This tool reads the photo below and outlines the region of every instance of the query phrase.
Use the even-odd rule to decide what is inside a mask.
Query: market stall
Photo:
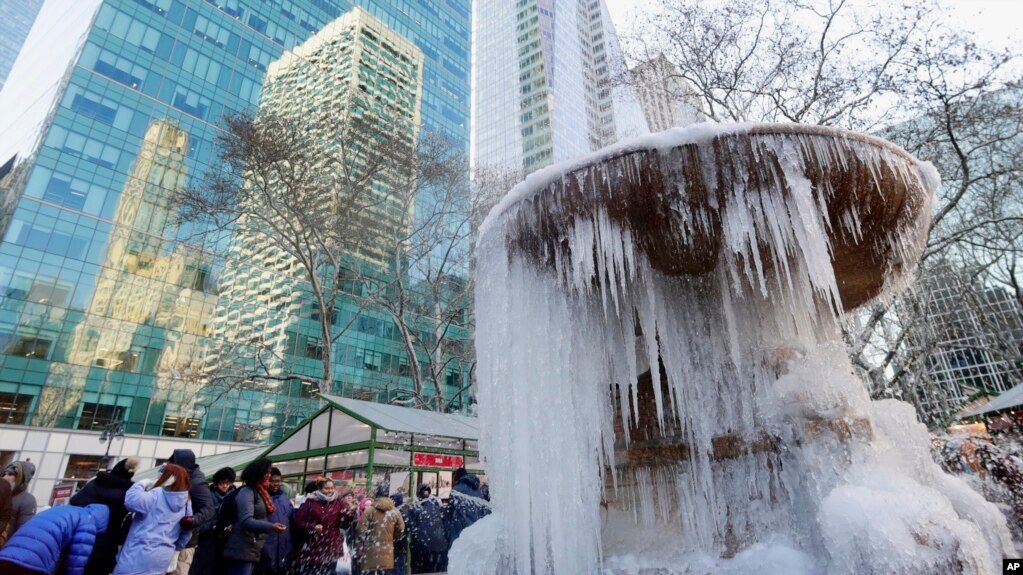
[[[361,496],[386,479],[390,481],[392,491],[402,490],[409,494],[420,483],[430,484],[435,494],[445,497],[450,489],[452,471],[463,466],[473,473],[482,474],[483,469],[478,456],[478,426],[476,418],[408,408],[322,394],[324,407],[262,454],[271,459],[282,472],[287,482],[298,489],[306,480],[323,475],[330,477],[343,486],[350,486]]]

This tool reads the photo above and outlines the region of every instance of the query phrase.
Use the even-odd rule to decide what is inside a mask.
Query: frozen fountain
[[[903,288],[924,246],[938,177],[933,168],[881,139],[833,129],[795,125],[700,125],[645,137],[530,175],[493,210],[482,227],[477,252],[477,337],[481,442],[497,511],[465,533],[451,552],[451,574],[894,573],[995,573],[1013,545],[999,510],[929,460],[927,433],[907,403],[871,400],[854,375],[838,329],[843,313]]]

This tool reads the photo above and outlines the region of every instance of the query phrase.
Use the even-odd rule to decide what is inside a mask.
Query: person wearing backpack
[[[237,511],[237,518],[225,543],[223,555],[226,565],[226,575],[252,575],[255,566],[259,563],[262,549],[270,532],[284,532],[288,527],[281,523],[272,523],[266,519],[277,509],[269,493],[270,470],[273,464],[266,458],[261,458],[252,462],[243,470],[241,478],[245,485],[238,490],[235,500]]]
[[[223,536],[223,527],[233,525],[236,520],[235,494],[236,490],[234,483],[236,476],[234,469],[226,467],[217,471],[208,487],[213,501],[215,515],[201,524],[195,526],[195,532],[198,542],[189,571],[189,575],[212,575],[217,572],[218,559],[222,552]],[[229,516],[224,514],[225,504],[228,508],[233,510]]]

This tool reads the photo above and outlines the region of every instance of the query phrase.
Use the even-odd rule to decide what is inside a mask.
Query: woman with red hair
[[[192,533],[184,526],[190,524],[191,512],[188,495],[191,485],[188,471],[182,467],[174,464],[165,464],[159,478],[154,484],[149,480],[137,482],[125,494],[125,508],[134,514],[130,530],[118,556],[113,575],[164,575],[177,552],[185,547]]]

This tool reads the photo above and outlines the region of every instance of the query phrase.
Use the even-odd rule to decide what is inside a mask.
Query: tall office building
[[[693,88],[682,78],[678,68],[661,54],[656,58],[639,64],[630,70],[631,81],[634,86],[647,122],[652,133],[703,121],[705,117],[701,110],[701,104]]]
[[[281,63],[301,54],[305,43],[357,6],[360,21],[386,28],[406,55],[417,52],[418,112],[422,130],[442,132],[468,150],[469,132],[470,0],[415,4],[378,0],[80,0],[46,3],[0,98],[0,164],[14,167],[0,178],[7,212],[0,222],[0,411],[0,460],[29,456],[40,469],[32,489],[45,502],[54,483],[94,473],[106,445],[97,441],[100,430],[119,423],[128,437],[110,443],[110,454],[140,454],[144,465],[169,454],[174,447],[192,447],[200,455],[231,449],[236,443],[277,438],[318,404],[298,382],[210,389],[204,376],[214,351],[232,350],[238,358],[253,356],[253,335],[280,338],[284,362],[291,371],[318,376],[315,349],[303,344],[304,329],[320,312],[308,302],[300,275],[232,250],[231,234],[214,234],[197,241],[194,226],[177,226],[173,198],[215,161],[214,141],[225,113],[257,109],[262,101],[288,101],[286,92],[263,91],[271,63],[278,62],[280,80],[286,75]],[[410,383],[401,365],[410,361],[383,319],[369,312],[352,324],[351,334],[335,350],[336,391],[386,399]],[[458,379],[445,383],[444,392],[453,394],[463,386]]]
[[[922,369],[906,376],[913,394],[912,398],[922,419],[927,422],[943,420],[956,412],[978,393],[999,394],[1023,382],[1023,304],[1015,295],[991,280],[985,272],[945,264],[930,270],[915,289],[915,300],[908,313],[919,313],[926,319],[910,323],[906,333],[907,348],[906,355],[912,358],[925,357]]]
[[[624,62],[604,0],[478,0],[473,24],[473,109],[472,162],[475,170],[523,175],[550,164],[579,156],[628,136],[644,133],[647,129],[638,101],[628,88],[614,80],[625,71]]]
[[[359,135],[356,122],[369,117],[381,118],[394,131],[391,135],[411,148],[420,132],[424,52],[363,9],[354,9],[269,65],[259,108],[274,115],[299,121],[310,136],[309,145],[319,146],[332,159],[331,150],[343,136],[338,131]],[[289,368],[283,360],[289,353],[314,362],[320,359],[323,338],[313,297],[293,297],[301,290],[307,273],[292,254],[277,247],[278,238],[243,224],[232,235],[227,249],[231,259],[245,264],[225,270],[220,279],[222,305],[215,314],[214,331],[225,341],[259,340],[267,349],[266,369],[278,376]],[[360,222],[342,221],[337,224],[368,231],[346,255],[350,266],[358,263],[388,274],[395,246],[407,236],[411,215],[402,198],[395,195],[386,169],[373,176],[366,192],[366,209],[354,214]],[[347,325],[354,315],[361,315],[357,324],[390,325],[387,315],[344,300],[339,305],[340,325]],[[353,360],[365,367],[367,351],[359,346],[359,338],[339,333],[339,351],[363,349]],[[399,368],[399,354],[387,353],[388,363],[373,367],[396,372]],[[221,350],[212,350],[214,362],[232,362]],[[348,391],[364,397],[366,391],[357,379]],[[343,201],[351,197],[340,191],[332,200]],[[250,302],[264,300],[264,307],[254,308]],[[330,124],[318,120],[330,114]]]
[[[0,89],[2,89],[6,79],[14,63],[43,3],[43,0],[0,0]]]

